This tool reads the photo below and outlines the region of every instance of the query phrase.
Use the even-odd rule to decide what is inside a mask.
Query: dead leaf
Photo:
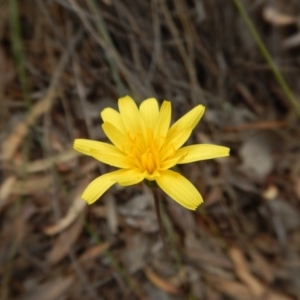
[[[241,250],[236,247],[232,247],[229,253],[232,260],[234,264],[236,273],[238,278],[246,284],[253,295],[254,297],[259,298],[263,296],[265,294],[266,290],[264,286],[250,273],[247,263]]]
[[[45,234],[50,235],[54,235],[62,231],[68,227],[81,213],[85,208],[86,208],[87,204],[84,200],[81,199],[81,196],[83,188],[82,189],[83,184],[82,183],[81,188],[77,189],[75,198],[74,199],[65,216],[61,219],[55,224],[47,227],[43,230]]]
[[[23,300],[54,300],[61,299],[62,295],[68,290],[73,283],[76,277],[72,276],[67,276],[69,277],[57,277],[54,279],[50,281],[41,284],[37,287],[36,287],[29,292],[19,299]]]
[[[251,248],[250,250],[249,248],[249,254],[253,262],[253,264],[257,273],[258,274],[263,278],[265,282],[270,283],[272,283],[275,277],[275,271],[273,266],[266,260],[262,254],[255,250],[256,249]]]
[[[268,6],[263,9],[263,16],[266,21],[274,25],[281,26],[285,26],[290,25],[296,23],[297,19],[295,17],[285,14],[284,14],[273,7]]]
[[[7,198],[9,196],[13,189],[16,181],[16,177],[14,175],[10,175],[12,176],[7,177],[4,181],[0,187],[0,207],[4,205]]]
[[[48,262],[52,265],[56,264],[64,258],[78,238],[80,234],[83,227],[83,222],[81,218],[79,218],[70,226],[62,233],[58,236],[53,244],[53,246],[47,256],[47,262]]]
[[[253,300],[253,298],[248,288],[248,287],[241,283],[234,281],[211,275],[204,275],[204,279],[208,282],[208,284],[213,286],[214,288],[223,293],[236,300]]]
[[[153,284],[158,288],[168,293],[173,294],[180,294],[181,292],[180,288],[174,285],[169,281],[160,277],[160,276],[153,271],[150,267],[146,267],[144,270],[145,274],[149,281]]]
[[[235,267],[235,271],[238,278],[245,283],[251,292],[255,299],[276,300],[290,300],[292,299],[283,295],[275,292],[269,289],[256,278],[254,276],[250,271],[246,260],[243,253],[240,249],[236,247],[232,247],[229,252],[231,258],[233,262]]]
[[[272,171],[274,162],[273,160],[272,151],[279,142],[279,138],[272,133],[267,131],[257,133],[249,137],[243,144],[240,149],[240,154],[243,163],[241,168],[248,174],[253,178],[257,178],[258,180],[262,180]]]
[[[283,45],[284,49],[286,49],[286,50],[294,48],[299,46],[300,44],[300,32],[296,33],[289,37],[284,40]]]
[[[92,260],[98,257],[102,254],[107,250],[109,249],[110,245],[110,243],[106,242],[99,245],[94,246],[85,251],[80,257],[79,260],[81,263]]]

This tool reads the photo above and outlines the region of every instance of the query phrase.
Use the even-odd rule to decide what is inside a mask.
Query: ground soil
[[[234,1],[214,0],[166,1],[100,0],[2,1],[0,5],[0,247],[0,299],[44,300],[69,299],[206,299],[210,300],[300,299],[300,130],[297,109],[300,105],[300,37],[300,4],[298,0],[259,1],[243,0],[244,8],[292,93],[290,97],[277,80],[269,63],[265,60]],[[81,200],[81,194],[90,181],[111,168],[91,158],[79,154],[72,149],[74,138],[81,138],[108,141],[101,127],[100,111],[106,107],[117,107],[118,98],[128,94],[138,102],[153,96],[161,103],[165,99],[172,102],[172,121],[176,120],[198,104],[206,105],[206,113],[186,144],[211,143],[230,147],[230,157],[182,165],[180,170],[201,192],[205,202],[194,212],[187,210],[162,193],[161,201],[163,229],[159,229],[152,193],[144,184],[126,187],[115,186],[90,207]],[[291,97],[295,98],[296,106],[290,103]]]

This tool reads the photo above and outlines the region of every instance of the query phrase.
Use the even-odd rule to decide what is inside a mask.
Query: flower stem
[[[155,210],[156,212],[158,222],[160,235],[163,242],[164,248],[168,256],[170,253],[170,249],[167,243],[163,225],[161,216],[160,203],[162,199],[161,200],[160,192],[158,188],[153,188],[151,189],[154,197]]]

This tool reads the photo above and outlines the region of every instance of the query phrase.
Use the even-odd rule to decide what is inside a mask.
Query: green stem
[[[164,228],[161,217],[161,213],[160,206],[161,199],[158,188],[153,188],[151,189],[154,197],[155,209],[157,217],[159,228],[160,235],[162,239],[164,247],[165,250],[167,255],[170,256],[170,248],[169,248],[165,237]]]
[[[154,196],[156,213],[158,218],[159,228],[167,255],[170,257],[174,257],[178,269],[179,271],[182,267],[182,263],[175,237],[171,227],[170,220],[168,220],[167,214],[161,202],[162,201],[161,192],[158,188],[151,188],[152,191]],[[167,243],[165,237],[165,231],[170,243],[170,247]]]
[[[17,66],[19,79],[22,87],[27,112],[29,112],[31,105],[31,101],[29,95],[28,81],[27,78],[25,65],[25,61],[22,43],[21,27],[20,22],[19,11],[18,0],[9,0],[10,8],[9,6],[10,20],[10,31],[12,46],[16,64]]]

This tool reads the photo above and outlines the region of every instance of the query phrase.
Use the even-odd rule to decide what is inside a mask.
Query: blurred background
[[[300,0],[246,0],[240,1],[273,59],[268,62],[261,53],[240,9],[238,0],[153,0],[149,1],[85,0],[1,0],[0,5],[0,231],[0,299],[48,300],[65,299],[202,299],[223,300],[273,299],[277,300],[300,299],[300,204],[300,129],[299,125],[300,65]],[[138,103],[149,97],[172,101],[173,122],[198,104],[206,105],[206,113],[187,143],[212,143],[231,147],[231,157],[182,165],[179,170],[201,191],[205,202],[194,212],[188,211],[164,195],[163,211],[164,234],[169,247],[165,249],[160,235],[151,192],[142,184],[124,188],[115,185],[98,201],[89,207],[80,198],[83,190],[92,179],[111,168],[74,151],[71,146],[76,137],[107,141],[101,127],[100,111],[106,107],[117,107],[118,97],[130,94]],[[271,70],[276,65],[290,88],[282,88]]]

